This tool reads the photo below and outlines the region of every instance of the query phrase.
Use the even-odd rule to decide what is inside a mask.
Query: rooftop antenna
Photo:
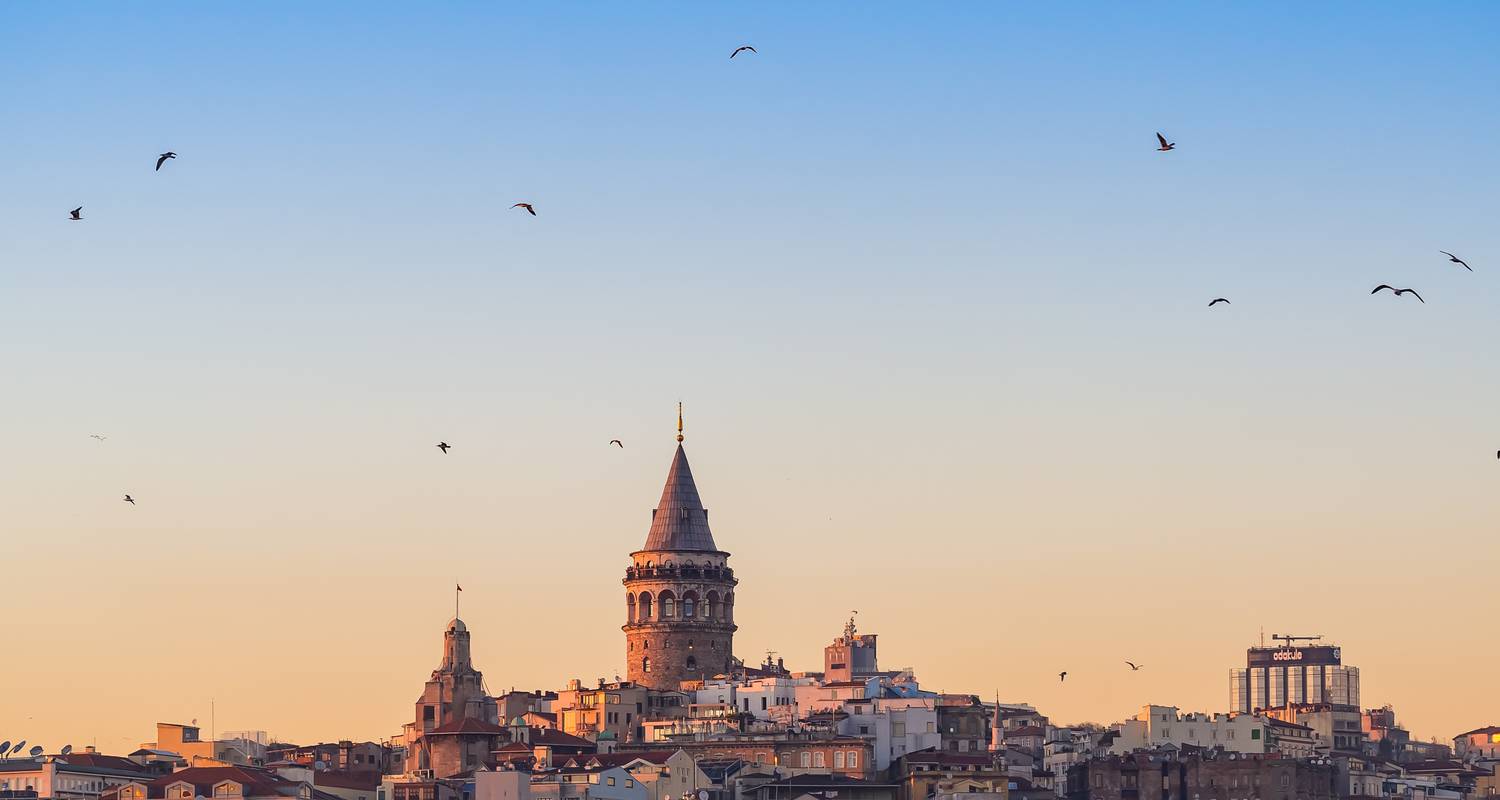
[[[61,749],[60,754],[64,756],[69,755],[72,751],[73,747],[70,743]]]

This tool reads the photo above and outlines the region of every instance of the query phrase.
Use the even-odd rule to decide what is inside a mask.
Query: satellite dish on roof
[[[41,746],[33,746],[28,752],[31,757],[35,757],[40,756],[44,752],[44,748]]]
[[[707,790],[703,789],[698,789],[697,796],[698,800],[708,800],[709,794]]]
[[[14,745],[11,751],[11,754],[19,753],[24,747],[26,743],[25,739],[21,741]]]
[[[65,756],[71,753],[73,749],[71,744],[65,745],[61,750],[59,754]]]
[[[318,760],[314,762],[314,769],[318,771],[325,770],[327,765],[323,760]]]
[[[8,752],[11,745],[10,740],[5,740],[2,742],[0,742],[0,757],[2,757]]]

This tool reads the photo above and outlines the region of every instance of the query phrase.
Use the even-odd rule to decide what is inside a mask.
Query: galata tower
[[[626,639],[628,680],[653,689],[678,689],[680,681],[701,679],[733,670],[734,591],[737,581],[727,563],[729,553],[718,549],[710,531],[707,509],[702,504],[682,443],[682,416],[679,404],[677,446],[658,506],[653,510],[650,529],[643,548],[633,553],[624,580],[627,604]]]

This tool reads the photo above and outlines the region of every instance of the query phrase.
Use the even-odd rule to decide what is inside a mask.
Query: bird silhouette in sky
[[[103,435],[95,434],[91,434],[89,438],[93,438],[102,443],[107,437]]]
[[[122,500],[135,506],[136,502],[130,494],[125,494]]]
[[[1213,300],[1208,304],[1210,308],[1216,304],[1221,303],[1230,304],[1230,301],[1228,299],[1220,297]]]
[[[166,160],[172,159],[176,159],[176,152],[169,151],[159,155],[154,170],[159,171]]]
[[[1128,660],[1124,662],[1131,667],[1131,671],[1139,671],[1143,665],[1138,665]]]
[[[1059,673],[1059,678],[1060,682],[1064,682],[1068,674],[1065,670]]]
[[[1372,295],[1382,290],[1390,290],[1398,297],[1404,294],[1409,293],[1413,295],[1425,305],[1425,301],[1414,289],[1406,288],[1397,288],[1384,283],[1374,288],[1371,293]]]
[[[514,204],[511,208],[523,208],[533,216],[537,215],[531,203],[522,202]]]
[[[441,441],[435,446],[440,449],[445,455],[450,448],[452,446],[444,441]]]
[[[71,221],[78,221],[82,220],[81,213],[82,206],[76,208],[69,212]]]
[[[611,439],[609,444],[615,445],[622,449],[623,449],[623,444],[621,440],[615,439]]]
[[[754,47],[746,45],[747,46],[741,46],[735,49],[731,54],[730,58],[733,59],[739,52],[747,51],[758,54]]]
[[[1158,150],[1164,152],[1172,150],[1175,148],[1175,143],[1168,143],[1164,136],[1159,131],[1156,134],[1160,144]]]
[[[1458,264],[1464,267],[1466,270],[1473,271],[1471,267],[1466,262],[1452,254],[1446,251],[1438,251],[1441,253],[1449,257],[1450,261]]]

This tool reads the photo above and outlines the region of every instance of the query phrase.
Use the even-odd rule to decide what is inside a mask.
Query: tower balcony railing
[[[627,580],[642,578],[678,579],[676,578],[719,580],[733,580],[735,574],[731,568],[719,567],[675,566],[656,566],[644,567],[632,566],[627,568],[626,575]]]

